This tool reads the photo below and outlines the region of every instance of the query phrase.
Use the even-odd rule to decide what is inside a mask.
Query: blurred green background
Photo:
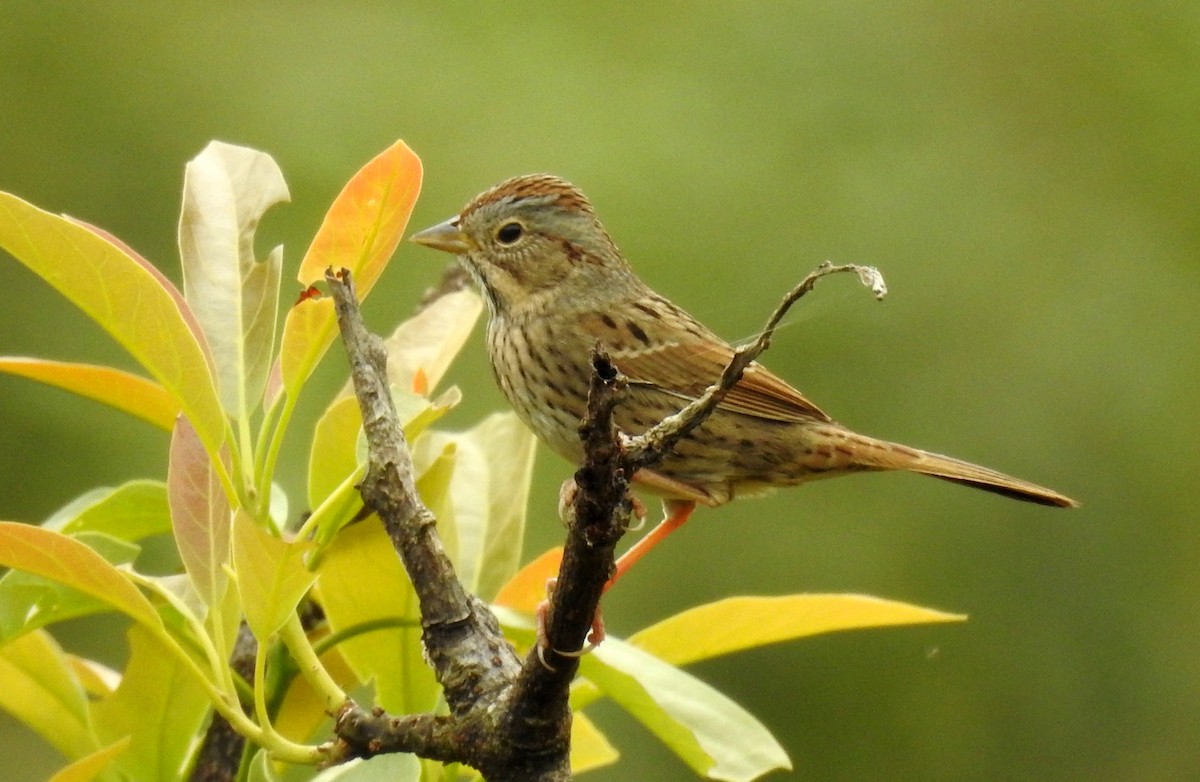
[[[978,461],[1060,489],[1085,503],[1079,512],[1052,511],[904,474],[846,478],[702,513],[605,600],[609,629],[620,636],[688,606],[730,595],[853,590],[971,614],[968,624],[839,634],[700,664],[694,671],[758,715],[792,755],[797,780],[1111,780],[1200,778],[1200,526],[1195,509],[1200,373],[1200,5],[1179,2],[666,4],[288,3],[2,3],[0,12],[0,188],[108,228],[179,280],[175,230],[184,163],[214,137],[267,150],[285,170],[294,201],[266,218],[259,246],[283,242],[293,271],[327,206],[351,172],[399,136],[424,158],[427,182],[411,227],[446,218],[477,192],[506,176],[545,169],[571,178],[591,196],[611,233],[646,280],[732,340],[752,334],[787,289],[822,259],[878,265],[892,291],[881,305],[847,278],[827,280],[794,311],[766,360],[836,418],[862,431]],[[165,473],[166,437],[135,420],[28,382],[0,376],[0,518],[37,521],[87,488]],[[106,336],[9,257],[0,258],[0,352],[133,365]],[[443,257],[406,244],[367,305],[376,329],[391,329],[440,273]],[[690,774],[628,717],[604,707],[595,716],[624,754],[622,763],[588,778],[685,780]],[[560,541],[555,491],[568,465],[542,453],[526,552],[530,556]],[[0,720],[0,750],[8,780],[42,780],[59,760],[20,726]],[[475,340],[453,376],[468,398],[451,423],[464,426],[504,404],[486,372],[481,338]],[[106,622],[65,626],[66,645],[119,664],[125,640]],[[345,372],[335,351],[305,401],[310,415],[325,403]],[[296,427],[284,482],[299,489],[305,427]]]

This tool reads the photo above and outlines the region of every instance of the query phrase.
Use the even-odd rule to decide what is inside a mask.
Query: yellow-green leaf
[[[42,527],[67,535],[77,535],[81,533],[102,533],[123,541],[136,542],[152,535],[161,535],[170,531],[170,510],[167,504],[167,483],[142,479],[123,483],[119,487],[105,486],[92,489],[67,503],[42,523]]]
[[[120,684],[112,696],[92,705],[92,720],[101,741],[114,742],[130,736],[130,749],[116,758],[114,766],[132,780],[181,780],[197,734],[209,710],[208,695],[189,669],[173,654],[166,653],[160,641],[138,625],[129,629],[130,658]]]
[[[581,660],[580,673],[596,684],[612,699],[643,724],[695,772],[709,779],[731,782],[748,782],[774,770],[792,768],[787,755],[767,729],[755,718],[727,697],[698,679],[629,644],[610,638]]]
[[[145,596],[116,568],[85,544],[57,532],[18,523],[0,521],[0,565],[33,573],[73,588],[98,599],[125,613],[137,621],[152,628],[162,628],[161,619]]]
[[[423,656],[419,610],[411,584],[381,523],[374,517],[341,529],[327,549],[318,567],[320,595],[330,627],[336,632],[346,632],[363,625],[392,622],[399,626],[381,627],[348,639],[337,646],[360,681],[375,680],[376,702],[391,713],[410,713],[430,710],[436,704],[438,687]]]
[[[333,300],[328,297],[304,299],[295,304],[286,314],[280,349],[279,364],[283,390],[295,397],[332,340],[332,331],[335,320]]]
[[[142,364],[179,404],[211,453],[216,453],[225,435],[225,422],[206,354],[181,310],[185,306],[160,273],[99,232],[68,219],[46,212],[12,195],[0,192],[0,246],[66,297],[101,326]]]
[[[171,530],[166,485],[160,481],[140,479],[127,482],[117,487],[100,487],[87,492],[57,511],[41,525],[45,528],[74,536],[84,532],[99,532],[127,542],[136,542],[152,535],[163,534]]]
[[[337,399],[327,408],[316,424],[310,452],[308,475],[308,506],[315,509],[324,502],[347,476],[358,468],[357,445],[362,420],[357,400],[352,396]]]
[[[866,628],[942,622],[965,621],[965,616],[865,595],[849,594],[814,594],[771,597],[733,597],[696,607],[672,616],[633,635],[627,641],[669,663],[680,665],[748,648],[830,632]]]
[[[47,632],[38,629],[0,647],[0,707],[9,712],[54,746],[68,758],[80,758],[92,752],[99,746],[92,732],[85,694],[61,648]]]
[[[233,555],[238,587],[247,621],[260,643],[264,642],[284,624],[314,582],[317,576],[305,567],[303,558],[310,545],[304,541],[285,542],[262,528],[244,511],[239,510],[235,513],[233,525]]]
[[[437,528],[448,556],[453,563],[459,561],[459,549],[457,523],[454,514],[454,501],[452,495],[453,476],[457,462],[457,450],[453,442],[446,444],[445,448],[429,465],[419,468],[415,486],[421,499],[437,521]]]
[[[580,712],[572,714],[570,762],[572,773],[576,775],[612,764],[619,758],[619,753],[590,719]]]
[[[139,418],[161,429],[169,431],[180,411],[180,403],[160,385],[152,380],[111,367],[22,357],[0,357],[0,371],[38,381],[102,403]]]
[[[298,278],[305,287],[323,279],[326,269],[350,269],[359,298],[364,299],[384,269],[403,233],[420,189],[422,173],[420,160],[402,141],[398,141],[355,173],[332,204],[300,267]],[[295,394],[332,342],[335,325],[332,305],[328,300],[308,298],[293,307],[285,321],[281,362],[283,386],[291,394]]]
[[[111,766],[115,760],[123,754],[129,747],[132,740],[130,736],[126,736],[62,768],[50,778],[47,782],[92,782]]]

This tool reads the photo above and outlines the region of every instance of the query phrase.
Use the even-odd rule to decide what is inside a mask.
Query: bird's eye
[[[521,238],[524,232],[524,228],[521,223],[514,221],[506,223],[500,227],[496,233],[497,240],[502,244],[507,245],[511,245]]]

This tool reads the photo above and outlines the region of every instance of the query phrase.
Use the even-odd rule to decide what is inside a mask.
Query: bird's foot
[[[547,670],[553,672],[557,670],[546,661],[546,651],[552,649],[547,630],[547,624],[551,604],[550,600],[558,579],[552,578],[546,582],[547,599],[542,601],[536,608],[535,617],[536,648],[539,661]],[[578,658],[592,651],[607,637],[600,608],[598,606],[583,648],[573,651],[552,650],[559,656],[570,658]]]

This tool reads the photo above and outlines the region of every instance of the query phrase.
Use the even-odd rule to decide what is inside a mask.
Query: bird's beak
[[[458,218],[454,217],[436,225],[413,234],[409,239],[414,242],[435,249],[455,254],[465,254],[473,248],[470,239],[458,228]]]

